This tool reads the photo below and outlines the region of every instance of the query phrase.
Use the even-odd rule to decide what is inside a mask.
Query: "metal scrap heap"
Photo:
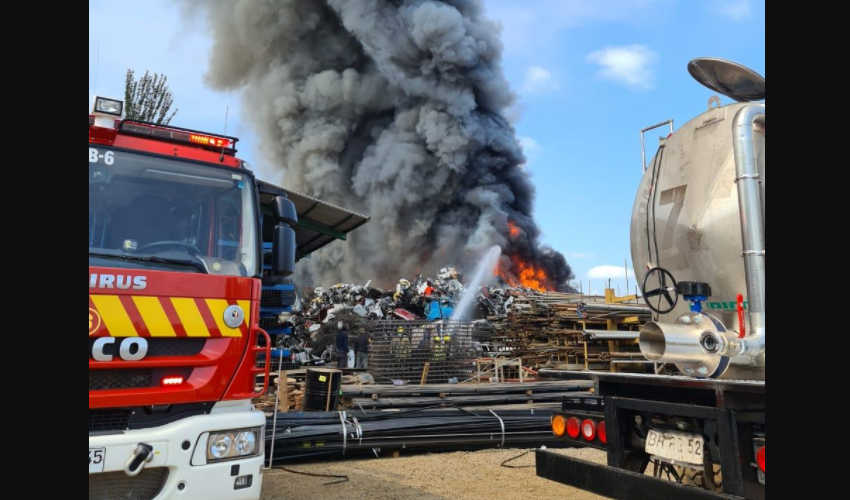
[[[356,337],[363,334],[369,322],[387,320],[447,319],[464,290],[459,274],[453,266],[442,269],[436,278],[423,277],[420,273],[414,280],[400,279],[392,291],[370,286],[371,281],[362,285],[341,283],[328,287],[317,287],[307,296],[298,298],[292,309],[292,313],[281,315],[280,322],[292,326],[292,334],[279,339],[278,346],[289,351],[292,360],[305,364],[326,364],[333,356],[333,341],[337,331],[337,322],[342,321],[350,336]]]
[[[482,356],[506,356],[523,358],[523,366],[537,367],[553,362],[590,366],[590,363],[609,362],[613,358],[609,343],[587,342],[595,339],[590,330],[634,329],[649,318],[649,309],[635,301],[631,303],[607,303],[604,298],[572,293],[542,292],[528,288],[491,286],[482,288],[478,293],[469,324],[475,352]],[[297,300],[290,314],[281,314],[281,321],[292,325],[292,335],[280,336],[278,343],[288,359],[303,365],[329,364],[337,355],[335,341],[341,321],[351,339],[365,339],[375,347],[384,339],[389,324],[412,322],[409,326],[434,320],[447,323],[464,290],[459,273],[452,267],[446,267],[434,278],[416,276],[413,280],[399,279],[394,289],[386,290],[371,286],[371,280],[363,285],[342,283],[327,287],[317,287],[308,295]],[[423,358],[416,366],[417,373],[421,372],[423,362],[431,358]],[[628,353],[620,358],[630,359],[638,357]],[[370,360],[377,354],[376,350],[368,356]]]

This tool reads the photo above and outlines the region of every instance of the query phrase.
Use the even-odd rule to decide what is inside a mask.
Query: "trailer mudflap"
[[[637,500],[667,498],[674,498],[678,500],[718,499],[743,500],[744,497],[723,493],[718,493],[692,486],[687,486],[622,469],[594,463],[541,449],[536,449],[536,472],[538,476],[608,497],[625,500]]]

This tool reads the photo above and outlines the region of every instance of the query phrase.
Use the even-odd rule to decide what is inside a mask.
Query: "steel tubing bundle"
[[[574,371],[548,368],[542,368],[538,370],[538,376],[544,379],[560,379],[565,380],[588,379],[592,378],[592,372],[587,372],[580,374]]]
[[[604,304],[594,303],[587,302],[589,303],[583,303],[584,310],[596,312],[599,311],[624,313],[631,314],[649,314],[651,312],[647,306],[643,305]]]
[[[641,333],[637,331],[600,330],[594,329],[586,329],[581,332],[589,339],[592,340],[631,340],[638,339]]]
[[[406,385],[399,386],[378,384],[362,385],[350,384],[342,385],[341,392],[343,397],[370,397],[374,395],[385,397],[438,395],[447,396],[456,396],[480,394],[496,394],[525,393],[530,390],[535,393],[544,392],[559,392],[586,389],[593,385],[584,381],[565,382],[561,381],[545,381],[542,382],[506,383],[456,384],[440,384]]]
[[[648,320],[651,316],[651,312],[648,307],[640,305],[606,304],[591,303],[582,303],[581,310],[583,316],[589,319],[608,319],[625,318],[631,316],[636,316],[643,320]]]
[[[277,415],[274,443],[271,431],[275,416],[269,416],[265,435],[266,456],[271,458],[272,464],[314,457],[341,457],[369,453],[379,454],[379,450],[409,449],[438,451],[449,449],[476,449],[492,447],[534,447],[544,444],[551,446],[557,443],[549,425],[554,409],[492,410],[477,409],[473,411],[457,408],[437,410],[422,409],[405,411],[368,411],[281,413]]]
[[[400,408],[434,406],[485,406],[503,404],[513,404],[524,403],[528,401],[542,402],[547,401],[560,401],[563,397],[573,395],[576,391],[568,392],[544,392],[533,394],[491,394],[448,397],[398,397],[373,399],[365,398],[353,398],[352,403],[357,406],[367,408]]]

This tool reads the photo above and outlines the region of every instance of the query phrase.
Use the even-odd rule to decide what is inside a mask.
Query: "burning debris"
[[[302,364],[327,364],[341,357],[335,342],[340,321],[351,340],[370,334],[376,322],[405,320],[410,321],[423,320],[445,322],[450,319],[464,292],[462,277],[454,267],[443,267],[435,278],[418,275],[412,280],[400,278],[393,289],[387,290],[371,286],[372,280],[362,285],[341,283],[328,287],[317,287],[304,297],[299,297],[290,313],[281,314],[280,322],[292,327],[292,334],[278,337],[278,346],[285,350],[290,360]],[[481,288],[475,296],[475,306],[470,319],[479,322],[504,316],[511,312],[514,301],[529,294],[541,295],[532,288],[491,286]],[[369,348],[357,342],[362,351]]]
[[[297,283],[312,286],[333,281],[362,282],[376,277],[381,287],[393,287],[390,276],[409,276],[418,270],[433,274],[443,262],[454,262],[466,270],[485,249],[497,244],[503,250],[498,273],[510,285],[567,292],[572,270],[560,253],[540,245],[540,231],[532,216],[534,189],[522,166],[524,158],[512,127],[503,116],[515,99],[502,73],[499,26],[483,18],[481,2],[474,0],[282,0],[275,2],[186,0],[187,12],[198,13],[197,4],[205,6],[214,41],[206,80],[217,89],[243,91],[245,117],[255,127],[267,165],[281,166],[261,172],[269,181],[370,214],[375,222],[350,235],[346,244],[324,248],[299,266]]]

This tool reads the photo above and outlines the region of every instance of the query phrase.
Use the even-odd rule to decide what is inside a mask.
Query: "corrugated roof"
[[[260,193],[264,203],[271,203],[271,197],[280,194],[286,195],[294,204],[299,217],[299,221],[295,228],[297,249],[296,256],[297,260],[323,247],[336,239],[345,240],[347,234],[368,221],[369,217],[318,199],[313,197],[282,188],[263,181],[258,181]]]

